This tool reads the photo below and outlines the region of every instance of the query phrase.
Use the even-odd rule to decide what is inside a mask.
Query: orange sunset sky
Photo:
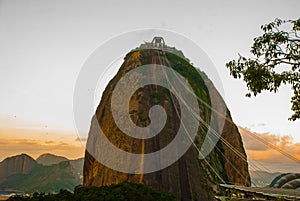
[[[69,133],[61,131],[45,130],[36,130],[17,128],[0,128],[0,145],[1,149],[0,156],[0,160],[3,160],[4,158],[22,153],[25,153],[35,158],[44,153],[52,153],[58,155],[64,156],[70,159],[74,159],[79,158],[84,156],[84,147],[85,139],[80,139],[76,135],[76,133]]]
[[[84,145],[87,139],[80,139],[75,132],[71,132],[50,130],[46,125],[44,129],[35,129],[28,127],[4,128],[0,128],[0,145],[1,149],[0,156],[0,162],[7,157],[25,153],[35,158],[44,153],[49,153],[64,156],[70,159],[76,159],[84,156]],[[252,135],[249,135],[250,130],[245,128],[239,127],[240,132],[242,136],[249,162],[249,166],[250,170],[255,170],[258,166],[265,170],[273,172],[284,172],[288,171],[293,172],[300,171],[300,166],[292,160],[275,150],[254,138]],[[287,135],[283,136],[267,133],[254,133],[262,139],[300,160],[300,143],[294,143],[292,137]]]

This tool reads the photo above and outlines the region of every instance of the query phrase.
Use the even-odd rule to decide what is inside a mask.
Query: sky
[[[248,128],[239,127],[239,128],[248,160],[248,165],[250,170],[255,171],[255,170],[271,172],[300,172],[300,166],[298,161],[284,155],[285,154],[288,154],[299,160],[300,158],[300,142],[294,142],[290,135],[280,135],[269,133],[259,133],[251,132]],[[276,146],[279,150],[285,152],[283,154],[278,151],[272,148],[272,146]],[[260,140],[256,140],[258,139],[252,136],[259,136]]]
[[[203,1],[151,1],[137,0],[128,1],[56,0],[0,0],[0,90],[1,94],[0,115],[0,128],[6,132],[0,132],[2,141],[18,134],[15,138],[45,140],[50,141],[52,136],[56,143],[64,142],[68,137],[68,145],[79,146],[77,138],[73,115],[73,93],[77,77],[84,63],[96,48],[113,37],[129,31],[147,28],[157,28],[169,30],[185,36],[195,42],[208,56],[214,64],[221,79],[224,92],[224,98],[235,123],[259,133],[270,133],[280,136],[288,136],[293,143],[300,143],[300,121],[292,122],[287,120],[291,114],[289,101],[292,94],[289,86],[282,87],[277,94],[263,93],[253,98],[246,98],[247,89],[243,81],[233,79],[226,68],[225,63],[237,57],[239,53],[245,56],[251,56],[249,52],[254,37],[261,34],[260,25],[270,22],[276,18],[293,19],[299,18],[300,0],[264,0],[245,1],[235,0],[223,1],[219,0]],[[81,154],[69,155],[74,158]],[[4,148],[0,145],[0,149],[3,154]],[[102,94],[98,90],[95,94]],[[37,132],[24,132],[32,130]]]

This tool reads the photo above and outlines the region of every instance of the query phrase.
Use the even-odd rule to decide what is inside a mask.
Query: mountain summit
[[[14,156],[7,158],[0,163],[0,191],[7,190],[13,190],[22,191],[27,193],[40,192],[57,192],[61,189],[66,189],[72,191],[76,185],[82,184],[82,176],[83,158],[75,160],[69,160],[64,157],[51,154],[44,154],[36,160],[26,154],[22,154],[20,155]],[[41,158],[45,164],[41,164]]]
[[[215,131],[220,133],[222,138],[208,156],[203,159],[199,159],[199,151],[209,129],[207,125],[214,121],[217,129],[221,119],[213,114],[211,107],[212,102],[218,107],[225,103],[211,82],[204,73],[192,66],[182,53],[175,48],[167,47],[161,37],[151,43],[146,43],[128,53],[125,58],[123,63],[115,77],[110,81],[103,93],[101,101],[92,120],[87,143],[88,150],[92,150],[93,154],[86,150],[84,166],[84,186],[101,186],[115,184],[125,181],[140,183],[163,190],[176,196],[178,200],[213,200],[220,183],[229,183],[250,186],[250,179],[248,169],[247,158],[237,126],[233,123],[227,107],[225,107],[225,124]],[[130,99],[129,110],[130,119],[136,126],[144,128],[151,124],[151,108],[156,105],[163,107],[167,116],[165,124],[157,135],[151,138],[140,139],[129,136],[118,127],[113,116],[111,107],[113,92],[117,85],[122,85],[121,79],[133,69],[149,64],[153,67],[140,73],[139,76],[145,76],[154,83],[159,82],[158,77],[150,76],[161,64],[176,71],[189,83],[197,97],[199,106],[198,111],[202,120],[200,124],[193,144],[179,160],[164,169],[146,174],[132,174],[116,171],[99,162],[96,155],[104,155],[107,161],[113,162],[117,160],[119,167],[130,165],[131,157],[120,160],[108,150],[101,151],[101,141],[99,141],[99,131],[97,125],[99,125],[104,134],[111,144],[128,153],[141,154],[141,164],[139,168],[145,169],[143,155],[156,152],[166,147],[175,139],[182,122],[181,117],[179,100],[169,91],[165,88],[154,84],[145,86],[134,92]],[[122,87],[125,91],[129,86],[124,83]],[[118,94],[119,99],[123,101],[122,94]],[[115,106],[117,111],[125,108]],[[164,121],[161,116],[156,121]],[[160,158],[162,164],[166,158]]]
[[[53,154],[47,153],[45,154],[43,154],[39,156],[36,160],[39,164],[46,165],[50,165],[57,164],[64,161],[68,161],[68,159],[62,156],[58,156]]]
[[[6,180],[9,176],[16,174],[28,174],[36,167],[37,163],[34,159],[26,154],[21,154],[19,155],[7,158],[1,162],[0,163],[0,183],[1,183]]]

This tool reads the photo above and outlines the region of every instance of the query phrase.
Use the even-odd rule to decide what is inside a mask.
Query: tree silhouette
[[[254,56],[254,58],[246,58],[240,55],[238,59],[226,63],[226,67],[230,69],[230,74],[235,78],[241,78],[245,81],[250,92],[245,95],[251,98],[251,93],[255,96],[265,90],[276,93],[281,84],[290,84],[294,94],[291,98],[292,108],[293,113],[289,120],[293,120],[300,119],[300,39],[300,18],[296,20],[287,20],[275,19],[273,22],[260,26],[264,33],[260,36],[256,37],[250,51]]]
[[[104,186],[98,187],[92,186],[88,187],[78,186],[74,188],[74,193],[72,193],[67,190],[61,190],[57,193],[40,193],[36,192],[30,195],[16,195],[11,197],[6,201],[142,201],[140,200],[149,201],[176,201],[175,197],[164,192],[158,189],[155,189],[145,185],[132,183],[126,181],[119,184],[115,184],[110,186]]]

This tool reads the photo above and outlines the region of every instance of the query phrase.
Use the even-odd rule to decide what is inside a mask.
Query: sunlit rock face
[[[176,54],[155,49],[134,50],[127,54],[121,67],[116,75],[109,83],[103,93],[101,101],[92,120],[87,143],[88,150],[85,155],[84,172],[84,186],[99,186],[115,184],[125,181],[140,183],[160,189],[172,194],[180,200],[213,200],[215,195],[218,191],[218,184],[228,182],[241,185],[250,185],[250,180],[246,156],[240,134],[236,126],[232,121],[230,114],[223,100],[212,83],[203,72],[196,69],[185,59],[179,56],[180,52]],[[150,124],[149,111],[155,104],[163,107],[167,115],[166,123],[160,132],[152,138],[146,139],[139,139],[131,137],[118,128],[112,115],[111,106],[113,91],[122,77],[131,70],[146,64],[152,64],[153,68],[148,71],[154,71],[156,65],[168,66],[181,74],[192,87],[197,97],[201,99],[198,110],[201,120],[194,142],[183,156],[173,164],[161,170],[145,174],[129,174],[110,169],[97,160],[97,154],[105,154],[106,160],[115,161],[121,167],[130,167],[130,157],[121,159],[109,150],[100,151],[99,130],[98,125],[112,144],[120,149],[130,153],[143,154],[152,153],[160,150],[167,146],[175,138],[181,122],[181,115],[178,101],[175,96],[163,87],[152,84],[139,89],[132,95],[129,105],[129,114],[132,122],[138,127],[146,127]],[[222,138],[205,159],[199,159],[199,151],[207,133],[208,125],[215,124],[215,132],[220,133]],[[216,110],[225,108],[224,115],[220,117],[212,112],[211,106],[213,103]],[[145,159],[141,156],[140,164],[137,168],[137,172],[143,172]],[[157,83],[157,77],[149,76],[153,83]],[[151,72],[142,72],[140,76],[152,75]],[[235,153],[240,153],[243,158]],[[124,85],[124,90],[128,87]],[[120,99],[123,94],[119,94]],[[176,154],[177,150],[172,153]]]

